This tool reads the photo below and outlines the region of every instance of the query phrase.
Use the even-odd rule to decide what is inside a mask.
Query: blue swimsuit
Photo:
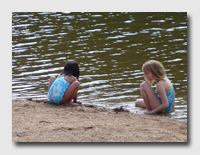
[[[56,79],[51,86],[48,93],[48,97],[49,101],[55,104],[59,104],[61,101],[65,93],[65,92],[70,85],[70,83],[65,80],[64,77],[68,75],[63,76],[65,75],[63,73],[62,76]]]
[[[173,103],[175,95],[174,89],[172,83],[168,80],[170,79],[166,79],[170,82],[171,86],[171,90],[167,92],[166,93],[169,104],[168,108],[165,109],[164,112],[170,112],[172,108]],[[157,94],[159,99],[162,105],[162,103],[161,99],[158,92],[157,90]]]

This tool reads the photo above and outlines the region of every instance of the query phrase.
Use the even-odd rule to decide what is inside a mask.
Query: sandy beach
[[[12,141],[15,142],[187,142],[187,123],[169,119],[163,116],[134,114],[129,112],[118,109],[112,110],[104,109],[89,105],[81,105],[77,107],[67,107],[60,105],[54,105],[45,100],[41,101],[36,101],[29,99],[31,100],[12,100]]]

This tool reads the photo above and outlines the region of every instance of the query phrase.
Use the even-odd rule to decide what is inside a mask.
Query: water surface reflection
[[[142,113],[142,109],[134,107],[134,102],[137,98],[141,98],[139,86],[143,79],[143,74],[141,71],[141,67],[144,62],[150,59],[155,59],[162,62],[165,66],[167,75],[174,85],[176,93],[176,102],[175,111],[168,116],[181,121],[186,121],[187,117],[187,13],[153,13],[140,13],[96,12],[89,13],[85,12],[69,13],[71,12],[30,12],[16,13],[12,12],[12,94],[13,98],[33,98],[46,99],[48,80],[50,76],[55,75],[61,72],[67,60],[76,60],[80,65],[81,76],[80,77],[81,85],[79,93],[79,99],[84,103],[88,103],[109,108],[118,107],[122,105],[134,113]]]

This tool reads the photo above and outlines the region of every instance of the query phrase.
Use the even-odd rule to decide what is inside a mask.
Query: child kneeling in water
[[[147,109],[146,114],[152,114],[160,112],[170,112],[173,107],[174,107],[175,93],[174,89],[172,84],[166,76],[163,65],[159,61],[151,60],[143,64],[142,69],[142,70],[144,73],[144,75],[145,81],[140,84],[140,91],[143,99],[137,99],[135,103],[135,106],[145,108]],[[158,94],[156,94],[151,86],[154,82],[157,82],[157,87],[156,85],[157,93]]]
[[[63,104],[66,106],[76,106],[79,105],[75,103],[79,103],[81,102],[77,102],[77,93],[79,89],[80,85],[79,80],[78,82],[79,74],[79,66],[77,62],[73,61],[68,61],[65,66],[62,73],[56,77],[55,76],[51,76],[49,81],[48,90],[48,100],[54,104]],[[74,103],[70,101],[74,100]]]

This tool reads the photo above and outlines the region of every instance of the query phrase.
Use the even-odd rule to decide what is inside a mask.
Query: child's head
[[[165,69],[161,62],[155,60],[152,60],[145,62],[142,67],[142,71],[145,72],[150,72],[155,80],[157,81],[161,79],[165,80],[166,78]],[[150,81],[149,80],[145,78],[145,80],[149,82],[151,84],[153,84],[154,80]]]
[[[65,66],[63,72],[64,74],[68,75],[72,75],[76,77],[78,80],[80,72],[79,70],[79,66],[77,62],[72,60],[70,61],[68,61]]]

